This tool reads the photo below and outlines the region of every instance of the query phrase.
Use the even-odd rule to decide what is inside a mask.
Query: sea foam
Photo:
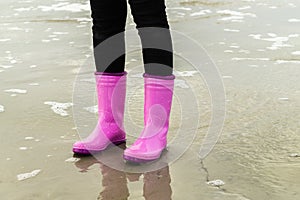
[[[4,112],[4,106],[2,105],[0,105],[0,113],[3,112]]]
[[[27,90],[19,89],[9,89],[5,90],[5,92],[10,93],[26,94],[27,92]]]
[[[55,113],[62,116],[68,116],[69,114],[65,110],[74,105],[71,103],[61,103],[57,102],[47,101],[48,102],[44,102],[44,104],[49,105],[51,105],[51,108],[53,111]]]
[[[17,179],[20,181],[25,180],[29,178],[31,178],[36,176],[42,171],[39,169],[35,170],[32,171],[32,172],[20,174],[17,175]]]

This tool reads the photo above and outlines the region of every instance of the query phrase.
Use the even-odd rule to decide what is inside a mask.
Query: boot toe
[[[140,149],[135,146],[133,146],[128,148],[124,151],[124,153],[123,158],[128,161],[136,162],[141,163],[155,160],[159,158],[160,157],[163,150],[164,149],[153,149],[149,150],[145,149]]]
[[[73,148],[85,148],[84,144],[80,141],[78,141],[73,144]]]

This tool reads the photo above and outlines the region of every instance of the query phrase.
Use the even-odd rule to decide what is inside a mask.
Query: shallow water
[[[168,13],[173,30],[179,31],[201,43],[219,68],[226,90],[226,121],[219,141],[212,152],[203,160],[199,159],[198,152],[210,122],[211,104],[206,85],[194,68],[177,55],[176,60],[177,78],[175,94],[192,86],[199,106],[200,121],[196,136],[192,144],[183,156],[165,168],[152,172],[141,174],[124,173],[110,168],[91,157],[78,159],[72,157],[71,144],[78,139],[77,128],[73,120],[72,100],[73,84],[77,73],[82,65],[93,73],[93,66],[86,66],[86,60],[91,54],[90,14],[87,1],[74,1],[54,0],[43,2],[32,0],[13,0],[0,2],[0,143],[2,150],[0,157],[0,199],[113,199],[115,195],[120,199],[196,199],[294,199],[299,199],[300,177],[300,131],[299,121],[300,109],[300,54],[300,26],[299,1],[282,0],[206,1],[168,1]],[[126,121],[133,121],[138,128],[142,126],[142,106],[143,102],[142,87],[128,90],[127,112]],[[140,54],[136,52],[128,55],[129,86],[137,85],[136,81],[142,85],[142,79],[137,78],[143,72],[141,67],[136,71],[130,71],[141,64]],[[182,102],[175,96],[172,113],[170,140],[177,136],[173,133],[182,125],[177,122],[189,116],[180,116]],[[94,104],[82,107],[82,111],[90,115],[85,128],[92,129],[95,122]],[[225,184],[217,187],[206,183],[219,179]],[[135,28],[129,16],[128,21],[128,29]],[[23,180],[17,179],[25,174],[27,178]],[[131,134],[128,143],[134,140]],[[93,80],[82,80],[91,84]]]

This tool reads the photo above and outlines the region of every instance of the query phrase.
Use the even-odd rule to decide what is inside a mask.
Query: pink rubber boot
[[[144,101],[144,128],[138,139],[134,143],[134,144],[125,150],[123,156],[125,160],[139,163],[146,162],[158,159],[165,148],[167,144],[167,134],[169,127],[169,119],[172,101],[173,92],[175,75],[167,76],[156,76],[144,74],[144,88],[145,92]]]
[[[119,144],[125,142],[125,135],[123,122],[124,114],[124,110],[126,90],[126,72],[122,73],[105,73],[95,72],[97,88],[98,100],[98,112],[99,116],[97,125],[91,134],[85,139],[81,141],[76,142],[73,146],[73,152],[77,154],[89,154],[98,152],[103,150],[107,148],[111,143],[115,144]]]

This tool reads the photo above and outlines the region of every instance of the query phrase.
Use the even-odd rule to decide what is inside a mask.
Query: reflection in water
[[[164,168],[151,172],[144,173],[144,181],[143,194],[146,200],[156,200],[158,199],[163,200],[167,200],[171,199],[172,191],[170,185],[171,180],[169,172],[169,168],[168,166],[164,167]]]
[[[143,180],[144,184],[143,189],[143,195],[146,200],[159,200],[157,199],[166,200],[170,200],[171,198],[172,192],[170,184],[171,180],[169,172],[169,167],[167,166],[161,169],[155,171],[143,173],[127,173],[109,167],[103,164],[92,156],[83,157],[78,161],[74,164],[83,172],[86,172],[90,166],[96,164],[100,164],[100,169],[102,176],[102,186],[103,188],[99,195],[97,199],[102,200],[124,200],[128,199],[129,195],[129,191],[127,185],[128,181],[131,182],[139,181],[140,178],[143,174]]]
[[[129,191],[127,186],[127,182],[126,175],[124,172],[113,169],[100,163],[101,173],[103,177],[102,179],[102,183],[103,189],[100,193],[98,199],[101,200],[117,199],[124,200],[128,198],[129,196]]]

